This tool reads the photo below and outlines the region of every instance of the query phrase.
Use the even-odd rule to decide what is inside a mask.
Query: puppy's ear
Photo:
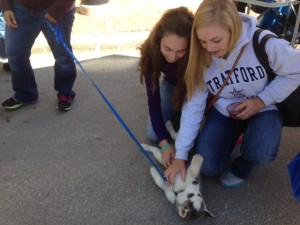
[[[205,215],[205,216],[212,217],[210,218],[215,218],[215,216],[210,212],[206,209],[205,211],[204,209]]]
[[[206,205],[204,201],[204,208],[203,209],[205,216],[215,218],[215,216],[208,210]]]
[[[188,214],[189,210],[189,209],[183,207],[179,210],[179,214],[182,218],[186,218]]]

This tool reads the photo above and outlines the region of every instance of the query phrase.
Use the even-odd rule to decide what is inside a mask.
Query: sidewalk
[[[108,3],[97,6],[80,5],[80,0],[76,0],[76,9],[75,20],[72,33],[72,44],[74,55],[80,60],[90,59],[113,54],[127,55],[134,56],[138,56],[137,48],[147,37],[152,27],[166,9],[177,7],[183,5],[189,8],[193,11],[197,8],[201,1],[191,0],[182,1],[178,0],[166,0],[162,1],[156,0],[110,0]],[[32,63],[34,68],[50,65],[53,61],[51,52],[42,33],[36,41],[32,51]]]

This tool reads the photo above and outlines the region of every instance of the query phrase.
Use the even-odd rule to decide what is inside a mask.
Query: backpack
[[[300,127],[300,86],[298,86],[298,88],[289,95],[286,99],[279,103],[277,103],[277,107],[282,116],[283,124],[283,126],[290,127]],[[259,43],[259,34],[264,30],[262,29],[257,29],[254,34],[253,37],[253,47],[257,58],[266,71],[267,72],[269,81],[273,80],[274,79],[276,75],[272,69],[269,65],[268,56],[266,53],[265,49],[265,45],[268,39],[269,39],[273,37],[279,38],[273,34],[268,34],[263,37]]]

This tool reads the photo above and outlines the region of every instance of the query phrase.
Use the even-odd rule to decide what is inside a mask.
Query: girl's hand
[[[163,150],[162,156],[162,160],[163,164],[167,169],[170,166],[174,158],[175,154],[175,150],[170,146],[164,151]]]
[[[235,110],[237,111],[241,110],[242,112],[237,115],[237,117],[243,120],[247,119],[259,112],[259,111],[265,107],[265,105],[263,101],[258,97],[252,99],[248,99],[243,102],[239,105],[237,106]]]
[[[170,184],[174,184],[174,179],[175,175],[179,172],[181,175],[183,180],[185,180],[186,176],[186,170],[185,161],[183,160],[178,159],[174,159],[170,166],[169,167],[164,173],[167,180]]]

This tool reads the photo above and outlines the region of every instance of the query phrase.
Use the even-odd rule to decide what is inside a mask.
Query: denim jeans
[[[244,134],[241,146],[241,155],[233,161],[230,169],[236,176],[244,179],[248,178],[251,172],[255,166],[262,166],[276,159],[277,154],[281,138],[281,133],[282,125],[280,113],[276,110],[272,110],[259,113],[246,120],[237,120],[226,117],[213,108],[208,115],[205,125],[197,140],[196,151],[197,154],[201,154],[204,158],[204,160],[201,172],[202,174],[210,176],[219,174],[223,172],[228,161],[231,152],[235,145],[236,141],[240,134]]]
[[[172,97],[175,87],[167,81],[166,80],[162,80],[160,84],[160,90],[161,104],[161,108],[164,122],[169,121],[167,120],[172,120],[175,114],[175,112],[172,107]],[[147,124],[147,135],[150,141],[154,142],[158,142],[158,139],[153,129],[152,124],[150,119],[149,117]]]
[[[73,59],[64,48],[62,45],[57,43],[55,35],[47,24],[47,20],[45,17],[45,11],[35,12],[24,6],[14,1],[14,11],[18,26],[17,29],[6,27],[5,41],[7,57],[11,68],[12,80],[12,87],[15,92],[14,99],[22,103],[30,102],[38,99],[38,92],[33,70],[30,61],[31,50],[35,40],[41,31],[42,31],[49,45],[55,59],[54,72],[54,87],[57,92],[64,95],[75,96],[75,93],[72,88],[76,78],[76,67]],[[70,38],[71,40],[71,32],[74,20],[75,9],[70,9],[58,23],[61,29],[62,37],[67,46],[71,49]]]

